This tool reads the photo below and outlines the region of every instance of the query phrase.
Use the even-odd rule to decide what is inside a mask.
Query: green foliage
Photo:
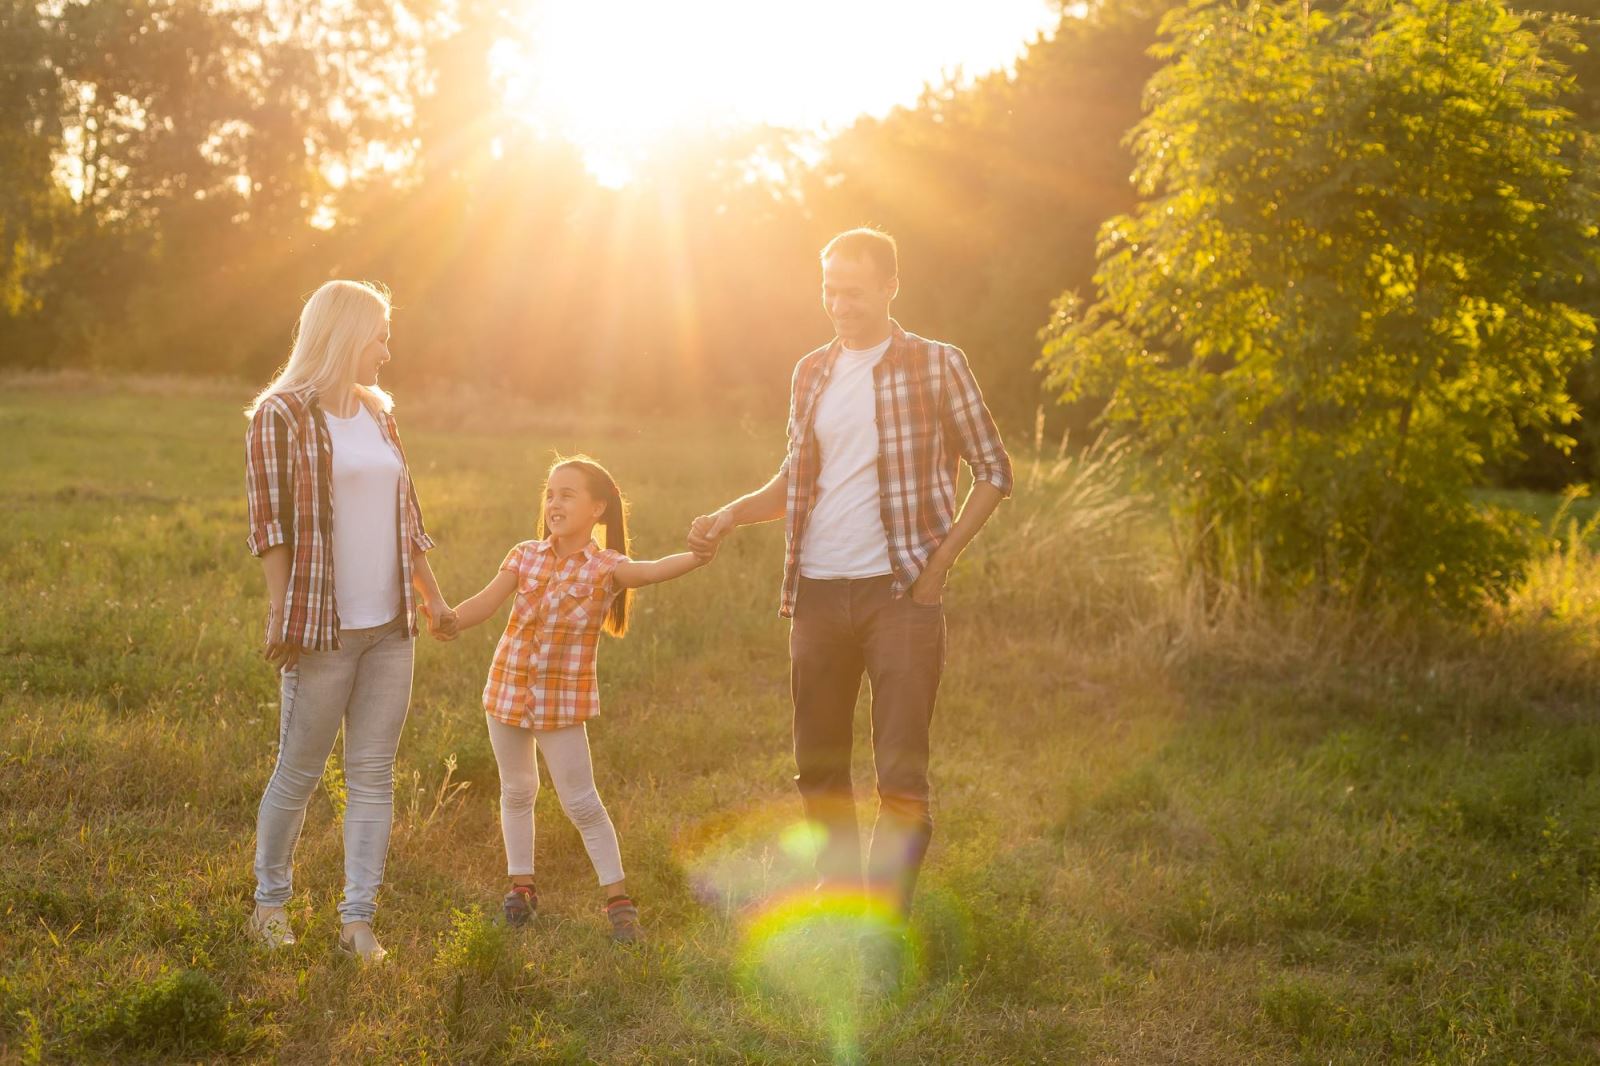
[[[147,1051],[161,1051],[179,1054],[220,1050],[226,1036],[227,999],[212,977],[197,970],[183,970],[162,975],[154,980],[133,985],[108,1007],[96,1028],[98,1039],[120,1046]]]
[[[1595,323],[1568,298],[1594,264],[1596,198],[1567,101],[1573,88],[1547,43],[1496,0],[1425,0],[1403,4],[1195,3],[1168,18],[1163,55],[1172,60],[1148,84],[1148,115],[1132,134],[1143,203],[1102,227],[1095,302],[1064,294],[1044,335],[1049,384],[1063,400],[1105,399],[1105,420],[1149,449],[1179,517],[1194,568],[1215,580],[1288,595],[1321,594],[1466,607],[1506,595],[1529,551],[1526,520],[1477,505],[1470,493],[1487,466],[1516,453],[1523,433],[1565,446],[1562,428],[1577,413],[1564,389],[1569,372],[1588,353]]]
[[[507,943],[507,926],[492,921],[479,908],[471,911],[454,910],[450,928],[442,938],[435,961],[442,972],[452,977],[458,974],[468,975],[487,982],[508,962]]]

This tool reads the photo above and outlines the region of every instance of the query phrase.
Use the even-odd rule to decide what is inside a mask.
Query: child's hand
[[[688,547],[698,556],[709,550],[710,555],[705,557],[708,561],[715,553],[717,546],[723,538],[735,528],[732,516],[724,508],[713,515],[703,515],[696,518],[692,524],[687,537]]]
[[[442,602],[430,605],[427,611],[430,633],[436,639],[442,641],[453,640],[459,635],[457,613]]]
[[[700,547],[691,546],[691,551],[701,565],[708,564],[715,558],[720,546],[720,541],[699,541]]]

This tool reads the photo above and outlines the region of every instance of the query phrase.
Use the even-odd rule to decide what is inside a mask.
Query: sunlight
[[[496,55],[496,74],[505,81],[510,112],[578,145],[591,172],[605,185],[622,185],[650,150],[677,137],[729,126],[764,124],[809,129],[846,126],[861,114],[882,114],[897,105],[914,103],[925,84],[1007,68],[1031,39],[1054,26],[1060,8],[1047,0],[990,0],[982,6],[961,0],[887,0],[869,5],[827,0],[804,6],[753,4],[739,0],[689,0],[676,6],[636,0],[613,0],[584,4],[544,4],[529,19],[532,55],[510,47]]]

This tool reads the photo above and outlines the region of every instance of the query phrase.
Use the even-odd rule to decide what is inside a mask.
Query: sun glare
[[[970,76],[1009,66],[1035,36],[1054,26],[1060,7],[1048,0],[816,0],[805,6],[746,0],[688,0],[670,5],[654,0],[601,0],[587,3],[546,3],[529,12],[529,46],[502,52],[496,64],[507,85],[507,105],[514,115],[577,144],[594,176],[609,184],[621,184],[652,149],[679,136],[699,135],[723,127],[764,124],[816,130],[842,127],[862,114],[880,114],[897,105],[913,103],[925,85],[959,73]]]

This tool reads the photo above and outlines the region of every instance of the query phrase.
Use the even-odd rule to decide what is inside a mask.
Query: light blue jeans
[[[370,921],[375,912],[376,893],[382,880],[392,822],[394,761],[409,706],[414,650],[403,615],[388,624],[367,629],[341,630],[339,650],[303,652],[295,668],[281,674],[280,753],[259,807],[255,864],[257,904],[283,907],[291,897],[293,855],[308,804],[317,787],[342,725],[344,729],[344,769],[348,799],[344,818],[345,886],[339,912],[343,922]]]

